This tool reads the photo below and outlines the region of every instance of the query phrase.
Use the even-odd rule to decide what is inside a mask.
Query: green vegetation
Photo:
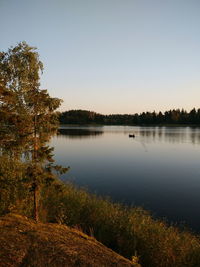
[[[96,239],[125,257],[130,258],[135,255],[139,256],[140,262],[142,266],[155,267],[174,266],[178,267],[187,266],[200,266],[200,242],[199,237],[193,235],[187,232],[182,231],[172,226],[167,226],[164,222],[153,219],[149,213],[141,208],[127,208],[121,205],[88,193],[82,189],[78,189],[70,184],[56,184],[51,189],[43,191],[43,201],[45,209],[41,212],[47,221],[64,223],[68,225],[80,228],[86,233],[94,236]]]
[[[14,183],[9,181],[9,179],[22,181],[26,181],[26,184],[33,193],[33,217],[38,221],[38,200],[40,192],[40,188],[43,183],[49,183],[55,179],[54,171],[62,173],[68,170],[54,164],[52,149],[47,145],[52,135],[55,134],[58,127],[58,114],[54,111],[60,106],[61,100],[59,99],[50,97],[47,91],[40,89],[40,74],[43,69],[43,65],[39,58],[38,54],[33,47],[28,46],[24,41],[15,47],[11,47],[7,52],[0,52],[0,144],[0,153],[2,164],[2,172],[1,183],[6,184],[9,182],[12,188]],[[14,169],[14,175],[10,176],[10,170],[6,166],[10,163]],[[21,168],[25,170],[22,178]]]
[[[96,113],[91,111],[81,110],[72,110],[61,113],[59,119],[61,124],[84,124],[119,125],[200,125],[200,109],[195,110],[195,108],[188,112],[184,110],[176,109],[167,111],[163,113],[161,112],[155,113],[157,112],[144,112],[140,114],[118,114],[104,115]]]
[[[172,226],[167,226],[164,222],[155,219],[146,211],[138,207],[128,208],[116,203],[113,203],[109,200],[90,194],[83,189],[79,189],[71,184],[64,184],[60,182],[55,182],[49,186],[43,186],[40,196],[39,207],[39,214],[40,220],[44,222],[61,223],[78,229],[94,237],[108,247],[120,254],[130,259],[134,256],[139,256],[139,262],[142,266],[153,267],[178,267],[186,266],[191,267],[200,265],[200,241],[199,237],[185,231],[181,231],[177,228]],[[19,214],[25,215],[29,216],[32,208],[32,202],[28,200],[28,195],[26,199],[20,200],[16,199],[15,203],[10,206],[10,210]],[[23,188],[18,187],[19,192],[23,191]],[[1,207],[4,202],[3,198],[0,203]]]

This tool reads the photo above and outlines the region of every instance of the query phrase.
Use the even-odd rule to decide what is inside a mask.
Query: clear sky
[[[61,97],[64,101],[61,110],[76,109],[86,109],[106,114],[113,113],[132,113],[146,111],[162,111],[173,108],[184,108],[188,110],[194,107],[200,108],[200,0],[0,0],[0,23],[1,27],[0,42],[0,50],[6,50],[10,46],[24,40],[31,46],[36,46],[44,64],[45,70],[41,80],[42,87],[47,88],[52,96]]]

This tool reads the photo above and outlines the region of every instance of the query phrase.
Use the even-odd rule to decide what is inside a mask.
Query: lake
[[[91,192],[101,195],[108,196],[115,201],[121,202],[130,205],[134,205],[141,206],[151,211],[154,216],[162,218],[165,217],[167,221],[185,225],[191,228],[195,231],[199,232],[200,220],[199,210],[200,206],[200,128],[184,127],[141,127],[119,126],[90,126],[86,127],[76,126],[62,126],[60,130],[60,134],[52,139],[51,145],[55,147],[55,158],[57,163],[66,166],[70,166],[70,171],[62,177],[62,179],[87,188]],[[130,138],[129,135],[134,133],[135,138]]]

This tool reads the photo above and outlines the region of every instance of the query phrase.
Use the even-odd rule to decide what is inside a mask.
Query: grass
[[[148,212],[143,209],[138,207],[134,208],[129,208],[117,203],[113,203],[109,200],[88,193],[86,190],[77,188],[71,184],[56,184],[52,187],[44,190],[41,196],[41,203],[40,216],[44,221],[61,223],[78,228],[88,234],[93,236],[105,245],[111,248],[120,254],[130,259],[134,256],[138,256],[142,266],[151,267],[182,267],[186,266],[191,267],[196,266],[200,266],[200,237],[186,231],[182,231],[173,226],[169,226],[164,222],[153,218]]]

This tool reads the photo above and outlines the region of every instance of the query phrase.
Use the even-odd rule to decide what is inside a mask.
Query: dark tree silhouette
[[[165,113],[160,112],[156,113],[155,111],[151,112],[143,112],[140,114],[118,114],[104,115],[96,113],[92,111],[80,110],[72,110],[61,113],[60,118],[60,124],[94,124],[117,125],[146,125],[181,124],[187,124],[200,125],[200,109],[196,110],[195,108],[188,112],[183,109],[182,110],[178,109],[169,110],[164,112]]]

